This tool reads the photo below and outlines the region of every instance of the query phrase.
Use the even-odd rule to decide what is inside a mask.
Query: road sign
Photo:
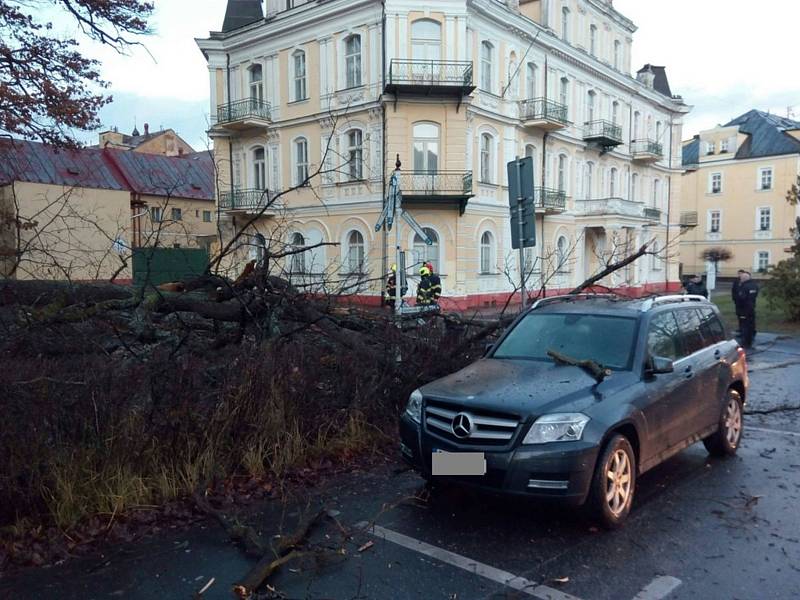
[[[407,212],[403,211],[402,215],[403,219],[407,222],[416,233],[424,242],[428,246],[432,245],[433,241],[425,232],[422,228],[411,215]]]
[[[533,161],[532,156],[508,162],[509,199],[511,222],[512,244],[513,249],[532,247],[536,244]],[[523,223],[520,228],[520,219]]]

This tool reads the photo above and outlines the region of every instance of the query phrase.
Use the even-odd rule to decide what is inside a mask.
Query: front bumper
[[[484,451],[487,465],[486,475],[478,477],[435,477],[435,479],[479,488],[503,494],[558,500],[573,505],[584,504],[588,495],[599,450],[598,444],[582,441],[523,446],[501,449],[470,447],[460,447],[423,432],[420,426],[404,415],[400,421],[401,451],[404,460],[421,473],[426,479],[433,480],[431,473],[431,453],[437,450],[450,452],[469,451]]]

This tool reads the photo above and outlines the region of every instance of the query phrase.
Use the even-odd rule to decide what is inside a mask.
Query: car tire
[[[718,431],[702,440],[709,454],[720,457],[729,456],[736,454],[743,432],[743,403],[740,393],[734,389],[727,389],[725,400],[720,415]]]
[[[624,523],[630,511],[634,497],[636,482],[636,457],[630,442],[625,436],[618,434],[612,437],[602,451],[598,460],[592,480],[588,508],[594,518],[606,529],[616,529]]]

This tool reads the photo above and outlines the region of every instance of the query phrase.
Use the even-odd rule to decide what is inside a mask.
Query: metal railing
[[[568,108],[567,106],[545,98],[535,98],[526,100],[520,101],[520,115],[523,120],[543,120],[554,121],[566,124],[568,123]]]
[[[604,120],[587,121],[584,125],[584,139],[594,139],[601,138],[617,142],[622,144],[622,127],[610,121]]]
[[[648,207],[644,207],[644,217],[652,221],[661,222],[662,211],[660,209]]]
[[[472,62],[460,61],[451,61],[401,60],[393,59],[390,63],[388,84],[393,85],[417,85],[436,86],[469,87],[473,86],[473,67]]]
[[[248,98],[220,105],[217,108],[217,123],[219,124],[235,122],[250,118],[256,118],[271,121],[271,105],[267,102],[254,98]]]
[[[660,143],[650,140],[634,140],[631,144],[631,153],[634,155],[640,155],[645,154],[650,155],[663,156],[663,147]]]
[[[616,198],[590,199],[575,200],[575,211],[581,215],[588,216],[618,215],[642,218],[644,215],[644,206],[642,202],[633,201],[614,197]]]
[[[404,195],[428,195],[433,196],[442,195],[463,196],[472,194],[472,172],[448,171],[405,171],[400,173],[400,187]]]
[[[219,191],[219,208],[229,210],[259,210],[270,205],[273,201],[274,194],[271,190],[249,189],[236,189],[232,191]]]
[[[567,199],[566,192],[551,188],[537,187],[534,192],[535,207],[539,209],[564,211],[566,208],[566,201]]]

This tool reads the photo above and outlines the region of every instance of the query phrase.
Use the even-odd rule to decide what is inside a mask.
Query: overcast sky
[[[673,93],[683,95],[686,102],[694,107],[684,125],[684,138],[755,108],[786,115],[787,107],[793,106],[800,120],[800,79],[793,68],[796,26],[800,19],[800,3],[796,0],[759,0],[756,6],[751,0],[614,0],[615,8],[634,21],[639,28],[634,37],[633,62],[636,69],[647,62],[666,66]],[[205,131],[208,118],[208,75],[205,61],[193,40],[221,27],[226,0],[156,0],[156,14],[152,23],[155,34],[144,40],[147,49],[133,49],[128,56],[119,56],[105,49],[87,45],[87,51],[103,61],[102,73],[110,82],[115,102],[102,110],[101,119],[106,127],[116,126],[130,134],[135,121],[141,131],[147,121],[153,130],[162,126],[175,128],[196,150],[206,147]],[[95,142],[96,133],[80,136],[84,141]]]

